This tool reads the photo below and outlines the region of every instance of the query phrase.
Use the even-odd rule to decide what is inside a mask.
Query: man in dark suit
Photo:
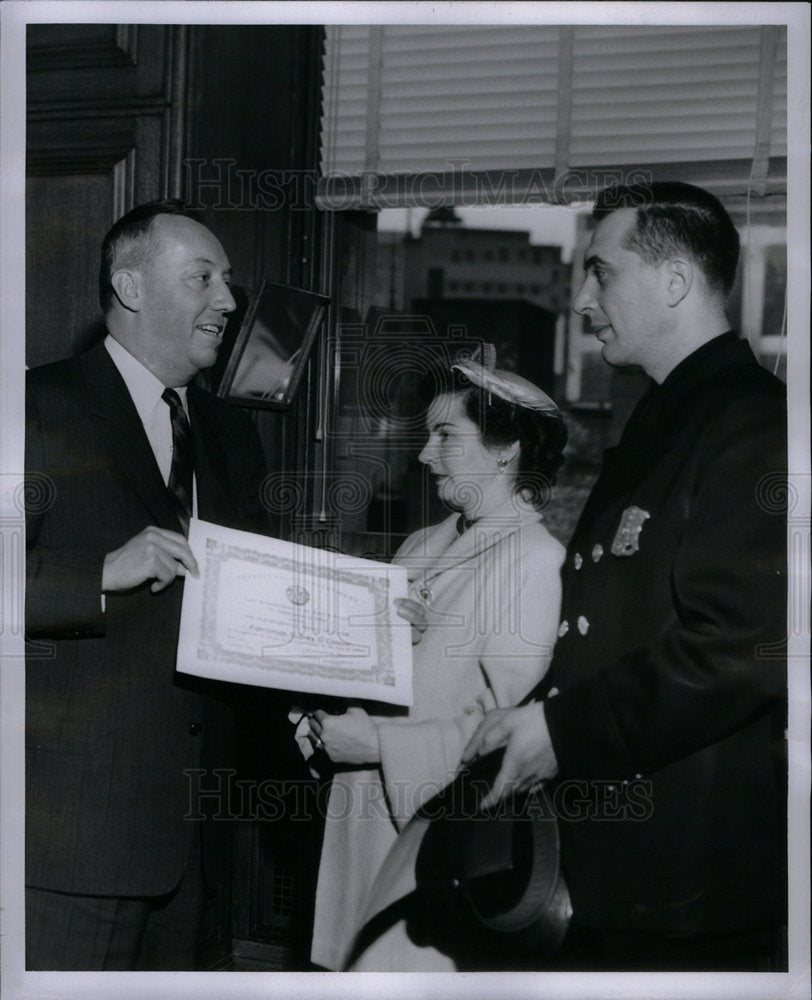
[[[782,966],[781,927],[786,921],[785,751],[786,519],[786,402],[784,384],[757,364],[748,344],[730,331],[724,307],[737,267],[739,240],[728,214],[713,196],[688,184],[653,184],[604,190],[593,213],[597,223],[585,260],[586,277],[574,303],[577,312],[588,317],[608,364],[641,366],[653,382],[630,418],[617,447],[609,450],[569,546],[564,570],[562,618],[545,700],[488,715],[467,750],[470,757],[507,745],[492,796],[548,780],[561,823],[562,857],[573,908],[572,926],[561,957],[562,968],[769,970]]]
[[[184,574],[199,572],[184,533],[190,515],[240,529],[267,530],[259,493],[266,466],[256,430],[247,416],[191,382],[216,359],[228,313],[234,309],[229,261],[217,238],[175,201],[139,206],[114,225],[103,243],[99,290],[109,336],[85,354],[34,369],[27,376],[26,468],[43,485],[49,501],[28,512],[26,626],[31,645],[27,666],[26,944],[29,969],[186,969],[196,967],[200,913],[212,874],[193,790],[216,785],[211,771],[230,762],[231,723],[230,686],[207,684],[174,672]]]

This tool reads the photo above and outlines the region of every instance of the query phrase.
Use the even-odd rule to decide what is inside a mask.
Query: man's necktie
[[[188,526],[192,511],[193,483],[193,459],[190,427],[180,397],[174,389],[166,388],[161,396],[170,408],[172,429],[173,451],[168,487],[175,499],[184,534],[188,534]]]

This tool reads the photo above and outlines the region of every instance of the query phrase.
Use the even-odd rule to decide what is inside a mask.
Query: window
[[[429,298],[441,298],[444,293],[444,272],[443,268],[433,267],[428,269],[427,280],[427,293]]]
[[[334,25],[327,28],[320,203],[329,208],[420,206],[542,202],[571,203],[635,169],[643,176],[690,180],[723,194],[786,192],[786,27],[781,25],[529,25]]]
[[[742,212],[743,195],[768,196],[758,210],[779,214],[786,187],[786,33],[782,26],[549,26],[344,25],[327,27],[319,204],[324,208],[376,210],[379,230],[389,228],[385,216],[403,216],[398,271],[381,267],[383,241],[378,246],[378,290],[366,271],[357,295],[360,333],[345,336],[359,357],[355,368],[347,361],[338,382],[344,435],[335,453],[338,472],[358,471],[371,486],[371,502],[340,514],[346,530],[404,532],[437,518],[431,484],[416,458],[425,440],[421,423],[405,425],[397,408],[411,398],[386,380],[393,370],[411,378],[435,349],[454,355],[465,337],[507,338],[498,355],[562,400],[609,399],[613,374],[600,360],[600,348],[583,317],[570,313],[570,260],[581,262],[591,226],[582,214],[567,254],[553,255],[544,246],[563,245],[544,225],[502,223],[503,234],[486,243],[481,230],[495,228],[483,216],[512,210],[546,216],[577,216],[573,203],[618,180],[683,179],[708,187]],[[757,322],[781,330],[783,263],[769,251],[764,264],[775,277],[775,295],[754,275],[742,299],[757,337]],[[428,210],[452,207],[466,218],[441,237],[433,223],[423,236],[420,219]],[[579,507],[577,491],[560,494],[569,512]],[[533,350],[518,354],[521,328]],[[430,294],[426,279],[429,265],[437,270]],[[443,267],[455,277],[443,288]],[[782,242],[780,232],[765,245]]]

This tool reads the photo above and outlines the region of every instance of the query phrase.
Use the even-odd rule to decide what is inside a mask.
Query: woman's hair
[[[561,415],[534,410],[510,402],[485,389],[472,385],[460,372],[443,372],[439,379],[437,371],[420,386],[419,398],[427,406],[432,399],[444,394],[450,394],[462,397],[464,410],[469,419],[479,427],[483,443],[490,447],[507,446],[518,440],[519,444],[518,464],[513,492],[519,494],[541,512],[548,504],[558,471],[563,463],[563,452],[569,434]]]

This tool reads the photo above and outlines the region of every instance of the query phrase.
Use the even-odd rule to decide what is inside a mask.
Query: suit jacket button
[[[197,721],[193,721],[189,723],[189,731],[190,735],[195,736],[199,735],[202,731],[203,727],[201,723]]]

